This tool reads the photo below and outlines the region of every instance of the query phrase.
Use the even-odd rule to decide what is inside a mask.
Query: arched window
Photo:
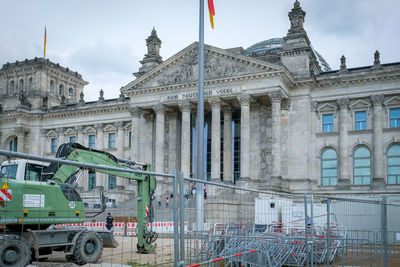
[[[24,88],[24,83],[23,79],[20,79],[19,82],[19,90],[23,90]]]
[[[10,84],[10,88],[9,93],[13,94],[14,92],[14,88],[15,86],[14,81],[11,81]]]
[[[359,147],[355,149],[353,156],[353,177],[354,181],[353,181],[355,185],[366,185],[370,184],[371,178],[371,167],[370,150],[365,147]]]
[[[321,161],[321,179],[322,185],[326,186],[330,186],[338,184],[337,183],[337,154],[335,150],[331,148],[327,148],[329,149],[324,150],[322,154]]]
[[[54,92],[54,82],[52,79],[50,82],[50,92]]]
[[[388,171],[387,169],[388,176],[387,183],[390,184],[400,184],[400,146],[399,144],[395,144],[390,147],[387,154],[387,165]]]
[[[32,88],[33,82],[32,78],[29,78],[28,83],[28,89],[31,90]]]
[[[9,150],[12,151],[17,152],[18,144],[18,139],[19,138],[15,137],[9,142]]]
[[[64,93],[64,87],[61,83],[59,86],[59,96],[62,96]]]
[[[71,99],[72,99],[73,95],[73,89],[71,88],[69,88],[68,93],[68,98]]]

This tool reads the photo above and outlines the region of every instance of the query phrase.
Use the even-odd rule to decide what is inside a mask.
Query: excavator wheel
[[[96,232],[92,231],[84,231],[78,238],[75,246],[74,253],[74,257],[77,264],[82,265],[89,263],[96,263],[100,257],[102,253],[103,247],[103,243],[101,237]]]
[[[27,241],[23,237],[16,235],[0,235],[0,266],[14,267],[27,266],[31,258],[31,250]]]

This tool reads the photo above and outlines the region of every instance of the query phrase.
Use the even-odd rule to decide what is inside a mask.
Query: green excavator
[[[114,240],[112,232],[106,231],[96,231],[83,227],[75,229],[59,229],[54,226],[58,224],[81,223],[86,221],[87,216],[83,201],[75,188],[83,170],[92,170],[136,181],[138,186],[137,192],[138,210],[137,235],[138,239],[137,248],[139,253],[151,253],[155,251],[157,234],[146,226],[151,224],[153,218],[152,205],[153,196],[156,186],[156,180],[154,176],[147,173],[152,171],[150,166],[127,160],[118,159],[111,154],[106,152],[87,148],[77,143],[68,143],[60,146],[56,154],[56,158],[47,166],[40,168],[36,165],[25,170],[25,179],[18,179],[16,174],[18,167],[12,164],[2,165],[0,176],[0,266],[26,266],[33,258],[38,260],[50,257],[54,250],[64,253],[68,261],[72,261],[80,265],[97,262],[102,253],[103,247],[117,247],[118,243]],[[42,157],[18,153],[0,150],[0,155],[7,156],[19,154],[28,159],[38,159]],[[100,212],[104,211],[104,201],[103,208]]]

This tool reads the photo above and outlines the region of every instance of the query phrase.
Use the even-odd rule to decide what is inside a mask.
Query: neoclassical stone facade
[[[297,0],[289,14],[291,26],[286,36],[260,42],[246,49],[240,47],[227,49],[205,45],[205,132],[207,179],[252,188],[294,192],[310,191],[327,193],[360,194],[372,194],[396,192],[400,189],[400,63],[381,64],[378,51],[371,58],[371,66],[348,69],[343,55],[340,70],[331,70],[321,55],[314,50],[303,26],[305,14]],[[154,30],[146,41],[148,52],[141,62],[143,66],[135,73],[136,79],[121,88],[119,99],[105,99],[101,90],[98,102],[84,102],[83,88],[86,83],[79,74],[42,58],[4,64],[0,72],[1,106],[0,127],[2,148],[53,157],[56,147],[63,142],[75,142],[110,152],[116,156],[153,164],[156,172],[169,172],[181,169],[187,177],[195,174],[195,133],[197,100],[198,44],[193,43],[165,61],[160,56],[161,41]],[[94,189],[105,190],[110,198],[123,202],[135,189],[134,185],[122,179],[96,174],[95,178],[87,174],[80,182],[80,190],[85,193]],[[171,189],[166,181],[160,178],[157,195]]]

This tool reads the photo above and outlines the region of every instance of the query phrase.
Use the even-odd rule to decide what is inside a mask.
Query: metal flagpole
[[[199,66],[198,85],[198,97],[197,120],[196,136],[197,138],[196,142],[197,144],[197,163],[196,178],[204,181],[204,142],[203,138],[204,134],[204,97],[203,93],[204,77],[203,78],[204,72],[204,0],[200,0],[199,25],[199,48],[198,52],[199,58],[198,62]],[[196,185],[197,204],[196,217],[196,227],[198,231],[203,231],[204,216],[204,212],[203,183],[199,182]]]

